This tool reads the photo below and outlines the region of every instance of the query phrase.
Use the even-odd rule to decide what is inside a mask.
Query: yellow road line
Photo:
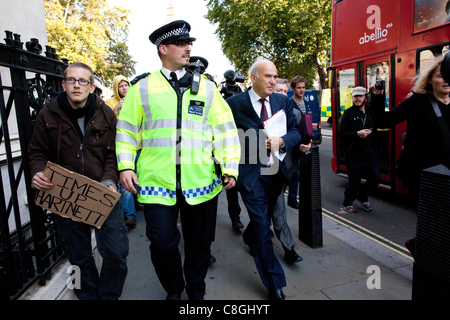
[[[387,248],[408,259],[414,261],[412,257],[394,248],[399,248],[404,250],[404,248],[397,244],[369,230],[350,221],[322,207],[322,211],[326,212],[328,214],[322,213],[327,217],[332,220],[343,225],[348,228],[366,237]],[[390,244],[388,245],[378,240],[381,239]],[[365,232],[361,232],[358,228],[364,231]],[[356,225],[358,227],[352,227]]]

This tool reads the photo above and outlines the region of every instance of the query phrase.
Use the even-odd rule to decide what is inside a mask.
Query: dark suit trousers
[[[182,196],[178,195],[176,206],[166,206],[155,204],[144,204],[144,211],[147,224],[146,231],[147,236],[150,241],[151,258],[157,275],[164,289],[170,294],[182,294],[184,287],[183,270],[180,253],[178,247],[181,236],[177,226],[178,212],[180,214],[184,243],[185,258],[184,265],[184,274],[186,282],[186,292],[191,300],[202,299],[205,293],[206,285],[204,280],[206,276],[209,263],[211,242],[214,240],[217,210],[217,196],[211,200],[201,204],[193,206],[188,205]]]
[[[251,255],[253,256],[257,269],[265,287],[270,291],[276,289],[281,288],[286,286],[284,271],[280,263],[274,253],[272,239],[273,234],[270,228],[271,222],[271,217],[278,197],[281,191],[282,183],[281,173],[280,171],[275,175],[260,175],[250,192],[241,192],[241,196],[249,214],[250,221],[243,235],[245,243],[249,246]]]

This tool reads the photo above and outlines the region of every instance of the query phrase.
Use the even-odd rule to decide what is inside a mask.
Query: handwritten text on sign
[[[99,228],[100,228],[116,204],[120,197],[120,193],[115,193],[110,189],[97,182],[82,175],[67,170],[55,164],[48,162],[43,174],[50,179],[54,186],[52,189],[42,190],[38,191],[35,198],[35,203],[55,214]]]

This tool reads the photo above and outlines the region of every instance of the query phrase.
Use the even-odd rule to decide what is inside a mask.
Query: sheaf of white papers
[[[276,113],[271,117],[265,121],[264,120],[263,126],[264,124],[264,131],[268,138],[274,136],[281,137],[287,133],[286,116],[284,109],[282,109]],[[272,155],[275,155],[282,162],[287,153],[280,153],[278,149],[274,151],[271,151],[270,156],[270,160],[269,164],[273,164],[273,159]]]

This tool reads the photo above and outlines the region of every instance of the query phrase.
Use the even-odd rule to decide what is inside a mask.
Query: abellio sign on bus
[[[336,8],[335,16],[336,22],[335,39],[333,57],[334,62],[342,60],[344,56],[349,56],[348,52],[352,49],[352,56],[358,56],[367,54],[371,54],[375,51],[383,51],[395,48],[398,41],[399,15],[399,1],[387,0],[380,0],[376,1],[370,0],[360,0],[357,9],[352,1],[341,1]]]
[[[398,46],[407,45],[399,40],[400,30],[402,30],[402,37],[408,41],[414,41],[410,36],[438,28],[443,25],[450,23],[450,0],[367,0],[349,1],[337,1],[333,6],[333,26],[332,63],[344,62],[350,57],[358,57],[391,50],[398,51]],[[427,36],[418,40],[420,45],[426,45]],[[403,4],[403,11],[399,10]]]
[[[364,36],[360,37],[359,42],[361,45],[366,44],[370,42],[375,42],[375,44],[380,43],[386,41],[389,33],[388,29],[393,27],[394,24],[392,23],[387,24],[384,29],[381,23],[381,10],[379,6],[375,5],[371,5],[367,8],[366,12],[369,16],[366,21],[366,25],[369,32],[364,32]]]

